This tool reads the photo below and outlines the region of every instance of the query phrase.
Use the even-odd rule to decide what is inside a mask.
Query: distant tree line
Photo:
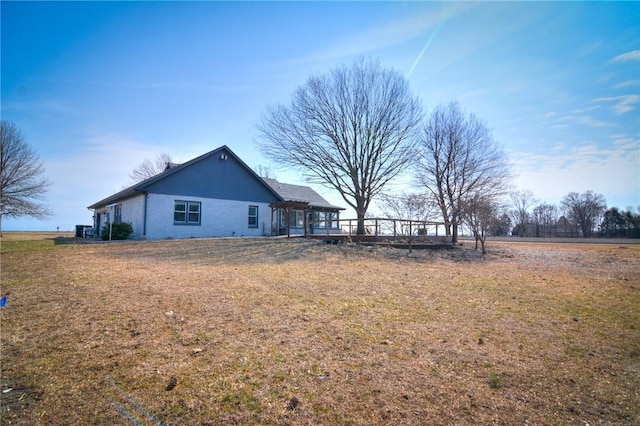
[[[561,201],[560,206],[538,201],[530,190],[516,191],[511,194],[511,207],[508,213],[514,224],[512,235],[523,235],[528,224],[539,225],[556,225],[562,216],[569,222],[576,225],[577,236],[584,237],[633,238],[640,238],[640,205],[635,213],[630,206],[627,210],[621,210],[616,207],[607,208],[606,201],[603,195],[590,191],[580,194],[576,192],[570,192]]]
[[[603,215],[602,221],[599,227],[599,234],[601,237],[614,238],[640,238],[640,208],[634,213],[631,209],[627,210],[620,210],[616,207],[610,207]]]

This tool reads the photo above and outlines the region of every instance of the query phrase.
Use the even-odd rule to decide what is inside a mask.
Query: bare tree
[[[530,210],[533,205],[538,202],[535,197],[532,191],[526,190],[517,191],[511,192],[510,196],[513,208],[510,212],[513,220],[516,225],[523,225],[531,220],[531,214]]]
[[[425,235],[426,231],[425,224],[415,223],[418,222],[427,221],[433,217],[434,213],[434,205],[429,199],[428,194],[410,193],[403,192],[399,195],[381,194],[379,202],[379,207],[386,218],[401,219],[393,222],[393,233],[405,237],[409,245],[409,253],[412,249],[411,245],[414,239],[420,235]],[[399,228],[395,225],[399,223]]]
[[[44,193],[48,191],[51,183],[47,178],[43,177],[44,168],[35,151],[29,146],[20,130],[11,122],[2,120],[0,124],[0,232],[3,217],[18,217],[29,216],[39,219],[43,219],[53,214],[46,206],[38,202],[44,199]]]
[[[597,194],[592,191],[588,191],[582,194],[572,192],[565,196],[561,202],[561,205],[568,219],[575,221],[582,232],[583,237],[590,237],[597,224],[599,224],[602,215],[606,209],[606,202],[604,198],[601,194]]]
[[[536,224],[543,225],[555,224],[558,220],[558,209],[555,205],[546,203],[542,203],[533,208],[533,219]]]
[[[173,164],[171,156],[166,153],[160,153],[154,161],[146,159],[135,168],[129,176],[134,182],[140,182],[161,173]]]
[[[465,114],[458,103],[453,102],[445,106],[441,105],[433,110],[423,128],[420,142],[421,152],[416,165],[416,178],[434,197],[439,207],[446,226],[446,234],[452,238],[452,242],[457,242],[459,224],[466,212],[467,205],[478,193],[489,199],[500,197],[508,191],[509,169],[504,152],[495,142],[490,131],[482,121],[472,114]]]
[[[421,114],[420,101],[410,93],[407,80],[394,70],[382,68],[377,61],[358,59],[352,65],[336,68],[326,74],[309,78],[307,82],[296,90],[289,106],[277,105],[268,109],[258,126],[261,136],[258,145],[263,153],[280,166],[292,166],[302,170],[306,179],[337,190],[348,205],[355,209],[358,220],[357,234],[363,234],[365,229],[363,220],[372,200],[386,184],[404,170],[414,156],[415,137]]]
[[[490,232],[490,230],[498,220],[499,206],[496,198],[490,195],[486,196],[481,193],[476,193],[468,199],[464,211],[463,218],[471,230],[475,240],[475,248],[477,251],[480,242],[482,254],[486,254],[486,239]]]
[[[258,165],[254,168],[255,173],[259,175],[260,177],[265,178],[270,178],[277,179],[271,169],[268,166]]]

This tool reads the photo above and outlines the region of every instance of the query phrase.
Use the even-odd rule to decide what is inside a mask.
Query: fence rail
[[[323,226],[324,221],[309,221],[309,226],[312,234],[319,235],[325,234],[328,236],[338,234],[352,236],[357,235],[358,226],[361,222],[365,232],[364,235],[375,236],[409,237],[424,236],[439,236],[446,226],[447,222],[400,219],[384,218],[366,218],[364,219],[342,219],[332,221],[337,223],[337,227],[333,226],[329,227]]]

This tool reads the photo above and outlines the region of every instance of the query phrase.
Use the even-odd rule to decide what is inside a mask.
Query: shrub
[[[491,389],[497,389],[502,387],[504,383],[504,378],[501,376],[494,373],[491,373],[487,381]]]
[[[125,240],[130,238],[133,234],[133,229],[131,224],[122,222],[123,223],[116,223],[111,226],[111,240]],[[109,240],[110,228],[110,224],[106,222],[101,231],[101,236],[102,240]]]

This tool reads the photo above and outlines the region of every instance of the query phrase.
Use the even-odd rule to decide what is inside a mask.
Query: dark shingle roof
[[[310,206],[314,207],[334,209],[344,210],[344,208],[337,206],[331,204],[311,188],[306,186],[289,184],[278,182],[277,180],[270,178],[261,178],[286,201],[297,201],[308,202]]]

